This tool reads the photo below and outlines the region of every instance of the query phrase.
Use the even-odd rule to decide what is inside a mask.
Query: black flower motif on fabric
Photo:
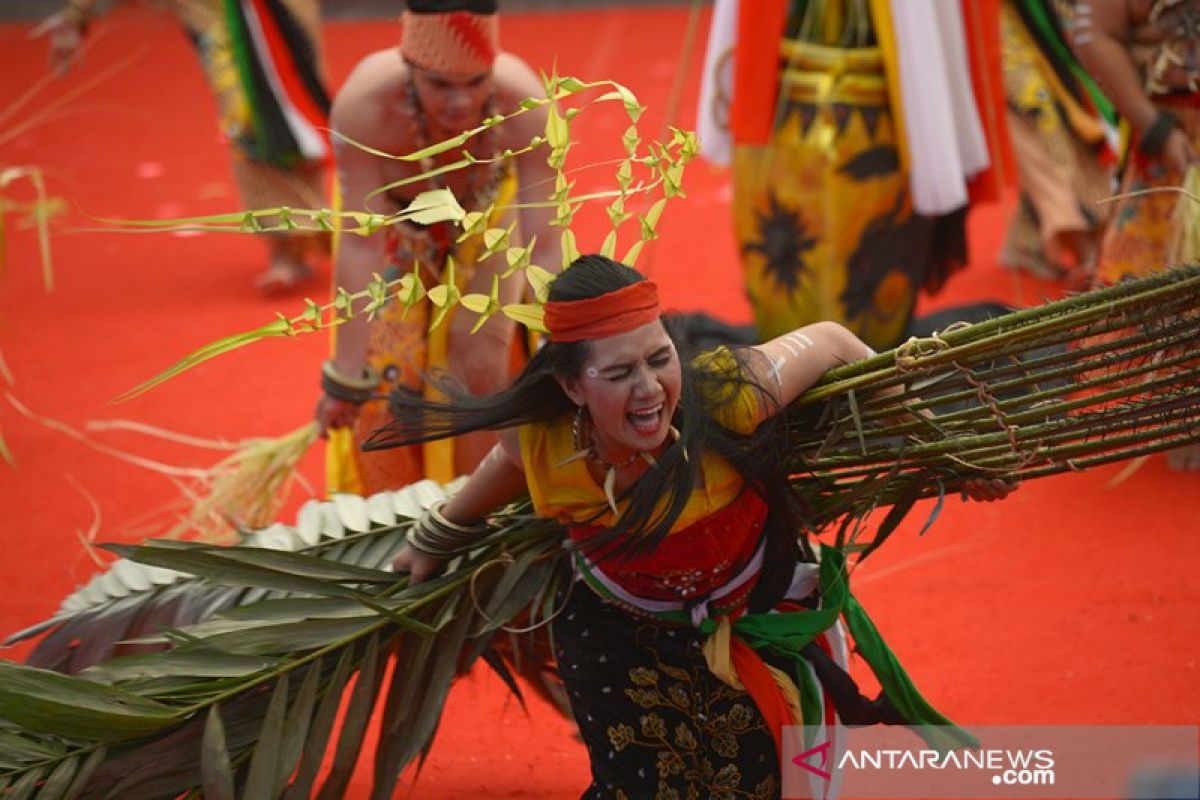
[[[839,166],[836,171],[858,182],[862,182],[874,178],[891,176],[899,170],[899,153],[894,145],[875,145],[857,153]]]
[[[907,310],[889,306],[889,302],[880,296],[880,288],[889,277],[902,278],[913,286],[920,286],[925,272],[931,221],[927,218],[903,210],[905,195],[901,194],[893,208],[871,219],[864,228],[857,246],[849,257],[847,268],[847,285],[840,297],[847,319],[856,320],[869,313],[883,319]]]
[[[755,211],[755,221],[758,233],[757,239],[743,246],[743,253],[758,252],[765,258],[764,270],[779,286],[789,292],[794,292],[799,286],[801,278],[808,269],[804,256],[817,245],[819,240],[810,233],[799,211],[782,204],[773,192],[768,191],[768,209]]]
[[[564,602],[564,612],[555,620],[554,637],[558,664],[581,735],[589,751],[593,783],[583,795],[584,800],[675,798],[682,800],[776,800],[780,795],[780,768],[773,737],[749,695],[726,685],[709,671],[698,633],[693,629],[633,617],[584,588],[577,588]]]

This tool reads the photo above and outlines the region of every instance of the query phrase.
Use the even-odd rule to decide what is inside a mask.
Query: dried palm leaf
[[[239,443],[233,453],[205,471],[195,484],[184,489],[193,501],[187,514],[165,534],[167,538],[189,537],[207,541],[231,540],[243,531],[262,528],[276,518],[294,482],[301,479],[296,469],[299,461],[317,439],[317,423],[310,422],[280,437],[252,439]]]
[[[1168,231],[1167,259],[1170,264],[1193,263],[1200,261],[1200,167],[1193,165],[1187,170],[1181,190],[1181,195],[1170,220]]]
[[[232,543],[245,531],[265,527],[277,516],[295,482],[304,480],[297,470],[298,463],[317,438],[317,426],[313,421],[277,438],[260,437],[232,443],[194,437],[135,422],[121,420],[91,421],[86,426],[91,430],[130,430],[190,446],[230,451],[230,455],[210,467],[180,466],[150,459],[101,442],[68,424],[33,412],[9,390],[3,394],[11,406],[28,419],[70,437],[96,451],[162,475],[174,481],[184,497],[188,511],[177,523],[161,534],[165,538],[190,538],[221,543]]]
[[[830,371],[820,385],[797,401],[789,426],[789,446],[797,491],[810,508],[814,533],[846,514],[856,519],[877,506],[906,503],[956,490],[964,479],[987,474],[1026,480],[1147,455],[1200,440],[1200,267],[1191,266],[1102,289],[908,343],[893,352]]]

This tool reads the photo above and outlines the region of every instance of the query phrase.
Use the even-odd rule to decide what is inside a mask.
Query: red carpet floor
[[[918,541],[914,522],[857,575],[860,597],[929,698],[963,723],[1195,723],[1200,715],[1200,591],[1195,576],[1200,566],[1200,477],[1172,474],[1155,458],[1115,490],[1106,487],[1118,468],[1031,483],[998,506],[949,503],[934,528]],[[7,218],[7,272],[0,280],[0,348],[15,381],[11,391],[38,413],[79,427],[89,420],[125,417],[195,435],[230,438],[281,434],[303,423],[315,403],[317,367],[328,345],[320,336],[261,344],[216,361],[123,406],[107,402],[199,344],[268,321],[276,308],[295,311],[299,300],[265,301],[249,290],[262,256],[255,241],[236,235],[179,236],[73,233],[54,238],[55,291],[41,289],[32,236]],[[43,75],[44,47],[27,40],[28,26],[0,25],[0,166],[37,165],[45,172],[52,195],[65,199],[71,224],[86,225],[86,216],[144,218],[232,211],[236,203],[210,100],[184,37],[165,16],[133,8],[98,24],[86,65],[10,114],[10,105]],[[0,402],[0,428],[17,461],[17,470],[0,465],[0,633],[52,614],[59,599],[94,570],[79,540],[95,531],[101,540],[128,540],[149,534],[144,515],[176,496],[169,481],[86,448],[61,433],[31,423]],[[527,717],[489,675],[475,675],[454,691],[436,748],[415,788],[400,787],[397,797],[576,797],[586,783],[586,758],[566,723],[536,704]],[[533,63],[585,78],[609,77],[627,84],[650,106],[642,131],[659,131],[674,76],[687,75],[678,121],[692,125],[700,54],[677,65],[687,17],[681,8],[508,15],[503,32],[507,46]],[[687,176],[688,199],[670,205],[646,265],[677,308],[701,308],[738,323],[747,319],[732,243],[727,176],[697,164]],[[1025,304],[1056,295],[1060,287],[1015,280],[994,262],[1007,209],[992,206],[972,213],[973,265],[926,309],[982,298]],[[382,21],[328,25],[329,70],[336,86],[360,55],[395,41],[395,25]],[[575,125],[580,163],[600,158],[615,148],[624,119],[616,108],[584,113]],[[127,434],[106,433],[101,440],[155,458],[200,465],[213,456]],[[131,61],[113,77],[56,109],[51,103],[123,58]],[[580,189],[609,180],[603,169],[579,174]],[[580,239],[597,247],[602,228],[586,222]],[[304,467],[319,488],[320,455],[313,452]],[[14,185],[4,196],[27,199],[27,188]],[[370,772],[361,769],[356,794],[365,787]],[[20,127],[48,110],[40,125]],[[20,659],[24,647],[1,654]]]

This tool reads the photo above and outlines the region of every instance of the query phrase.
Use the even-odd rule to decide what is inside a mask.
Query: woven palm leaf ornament
[[[1200,267],[1192,266],[1109,287],[908,343],[891,352],[830,371],[820,385],[798,400],[789,438],[796,489],[814,511],[814,532],[841,515],[857,516],[876,506],[893,506],[897,518],[919,498],[941,496],[965,476],[987,474],[1025,480],[1089,468],[1193,443],[1200,437],[1200,339],[1197,289]],[[883,399],[879,393],[900,386],[903,393]]]
[[[452,681],[482,657],[515,689],[521,649],[546,633],[562,572],[564,530],[519,503],[493,513],[486,536],[450,562],[444,574],[415,586],[387,569],[419,511],[454,489],[425,482],[367,498],[340,496],[304,505],[294,525],[272,524],[233,548],[172,540],[108,547],[122,558],[65,602],[53,618],[11,636],[8,643],[41,635],[28,665],[0,662],[0,795],[8,797],[342,797],[365,743],[372,713],[381,719],[375,750],[373,797],[390,798],[403,769],[428,753]],[[858,564],[881,545],[918,500],[951,493],[967,477],[992,474],[1025,480],[1117,461],[1200,440],[1200,267],[1187,267],[952,330],[832,371],[788,409],[785,422],[795,490],[809,512],[802,535],[839,546]],[[287,334],[335,323],[351,306],[338,298],[332,317],[314,303],[298,320],[280,320]],[[541,298],[545,287],[526,260],[527,248],[514,259]],[[568,223],[575,202],[568,183],[555,188]],[[668,159],[659,158],[657,186],[670,187]],[[652,231],[664,196],[640,220]],[[553,158],[566,155],[561,130],[550,143]],[[674,137],[677,156],[695,143],[682,132]],[[874,510],[889,511],[878,526],[865,523]],[[495,647],[521,630],[519,647]],[[628,197],[620,172],[614,202]],[[564,228],[564,258],[576,250]],[[493,233],[498,257],[512,253]],[[406,298],[419,302],[416,284],[408,284]],[[615,254],[615,236],[604,247]]]
[[[637,125],[645,109],[629,89],[614,81],[584,81],[556,74],[543,77],[546,97],[523,100],[515,111],[487,118],[477,127],[411,154],[387,154],[334,133],[347,144],[382,158],[418,163],[457,152],[457,159],[376,189],[380,194],[450,172],[542,150],[555,176],[544,201],[508,204],[509,210],[536,207],[554,209],[553,225],[559,227],[561,265],[533,263],[534,243],[514,244],[515,226],[488,228],[494,207],[467,212],[447,188],[420,192],[407,207],[392,215],[327,209],[274,208],[168,220],[100,220],[104,232],[155,233],[174,231],[215,231],[251,233],[303,230],[365,236],[402,223],[427,225],[452,221],[459,229],[458,243],[478,236],[482,241],[480,260],[504,260],[489,293],[461,293],[452,256],[438,285],[425,286],[418,266],[392,281],[376,273],[363,290],[353,293],[339,287],[330,302],[323,304],[307,299],[300,313],[281,314],[257,328],[229,335],[200,347],[155,376],[116,399],[127,400],[220,354],[269,338],[325,331],[359,314],[372,318],[386,303],[400,303],[408,307],[427,302],[433,306],[430,328],[439,326],[453,307],[460,306],[478,317],[473,331],[499,313],[533,330],[542,331],[541,306],[554,273],[581,254],[571,225],[584,205],[602,205],[610,228],[597,250],[634,266],[647,242],[657,237],[656,228],[669,199],[683,197],[682,184],[685,168],[699,152],[695,133],[670,127],[667,141],[644,141]],[[579,115],[614,102],[622,108],[629,122],[621,138],[623,153],[613,161],[613,188],[577,193],[576,171],[610,164],[568,166],[572,142],[571,125]],[[535,110],[545,111],[545,131],[517,150],[506,150],[490,160],[476,156],[464,145],[499,124]],[[499,283],[514,280],[526,282],[531,302],[500,303]]]

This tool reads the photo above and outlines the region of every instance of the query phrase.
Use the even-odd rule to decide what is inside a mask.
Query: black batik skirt
[[[780,770],[774,739],[749,694],[729,687],[710,672],[701,648],[701,636],[694,628],[666,623],[631,613],[605,600],[581,582],[573,581],[560,599],[564,604],[553,625],[557,664],[591,762],[592,782],[583,800],[606,798],[699,800],[745,798],[768,800],[780,796]]]

